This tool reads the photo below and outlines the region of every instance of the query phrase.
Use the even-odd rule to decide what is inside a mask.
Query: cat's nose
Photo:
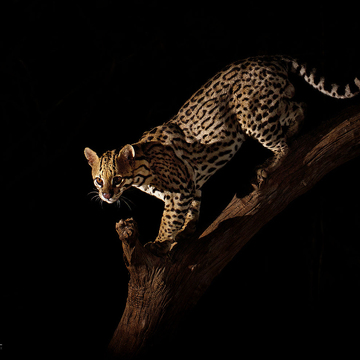
[[[102,193],[103,197],[107,199],[108,201],[112,196],[112,194],[110,193],[103,193],[103,195]]]

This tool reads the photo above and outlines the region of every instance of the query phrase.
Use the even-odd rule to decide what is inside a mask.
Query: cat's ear
[[[100,160],[99,159],[97,155],[94,151],[89,148],[85,148],[84,152],[86,159],[87,159],[90,166],[93,167],[95,163],[96,163]]]
[[[120,151],[118,157],[118,161],[120,166],[124,166],[126,167],[128,166],[133,167],[135,163],[135,151],[132,145],[125,145]]]

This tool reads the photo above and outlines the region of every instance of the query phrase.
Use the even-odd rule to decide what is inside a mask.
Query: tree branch
[[[311,132],[302,136],[292,144],[290,153],[281,165],[269,178],[263,187],[242,198],[235,197],[213,223],[199,236],[181,241],[166,258],[155,257],[139,243],[136,225],[131,219],[117,223],[116,229],[123,246],[125,263],[130,274],[126,307],[108,348],[110,357],[125,359],[133,358],[140,353],[146,343],[158,330],[173,326],[183,315],[188,310],[196,304],[214,278],[250,239],[268,222],[285,208],[294,199],[308,191],[327,173],[344,163],[360,155],[360,105],[346,109],[337,116]]]

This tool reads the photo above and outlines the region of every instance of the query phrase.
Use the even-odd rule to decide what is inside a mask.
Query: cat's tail
[[[360,93],[360,80],[356,77],[350,83],[343,85],[328,82],[325,77],[317,75],[317,70],[314,68],[310,70],[306,65],[301,63],[297,60],[290,57],[283,56],[282,60],[287,62],[289,66],[289,70],[294,73],[301,77],[308,83],[313,87],[324,94],[338,99],[346,99],[354,97]]]

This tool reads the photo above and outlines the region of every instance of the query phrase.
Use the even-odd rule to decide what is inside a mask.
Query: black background
[[[205,81],[228,63],[252,55],[284,53],[308,61],[335,80],[345,81],[359,73],[359,26],[357,9],[338,5],[277,5],[272,2],[251,2],[167,1],[49,1],[9,1],[0,16],[7,29],[2,32],[1,80],[2,170],[3,209],[1,251],[1,296],[2,354],[15,359],[32,356],[49,359],[65,356],[100,359],[121,316],[126,299],[128,275],[122,259],[122,249],[114,228],[120,218],[135,216],[145,241],[155,238],[163,207],[157,200],[135,190],[126,195],[133,203],[131,212],[124,204],[120,209],[93,201],[88,193],[93,190],[89,168],[83,154],[84,147],[89,146],[99,153],[136,141],[145,130],[168,120]],[[326,176],[316,187],[294,202],[255,236],[224,270],[195,308],[166,342],[151,344],[147,354],[166,358],[180,356],[204,358],[234,354],[285,355],[289,358],[303,351],[325,353],[352,348],[358,339],[360,272],[360,250],[358,228],[360,217],[358,176],[360,161],[355,159]],[[236,191],[246,193],[253,168],[269,155],[249,141],[231,163],[211,179],[204,189],[201,226],[206,226],[223,208]],[[358,99],[341,101],[324,97],[302,82],[294,80],[298,88],[297,96],[309,103],[309,113],[304,132],[347,106],[358,103]]]

